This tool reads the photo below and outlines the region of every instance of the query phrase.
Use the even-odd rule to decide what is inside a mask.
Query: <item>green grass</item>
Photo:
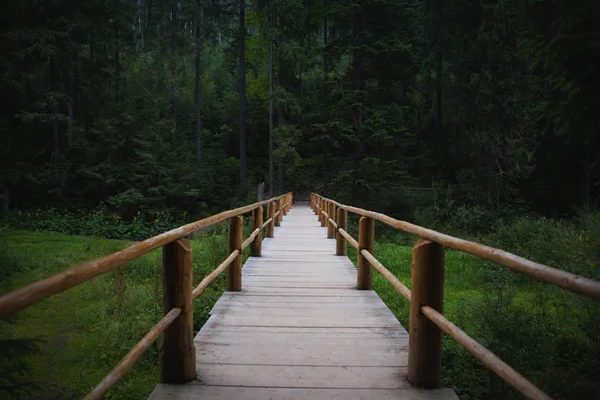
[[[600,313],[597,303],[534,281],[461,252],[446,250],[444,313],[447,318],[555,398],[574,399],[600,399],[600,336],[597,329]],[[38,337],[44,340],[39,353],[28,358],[33,369],[30,376],[42,386],[43,399],[79,399],[95,386],[161,317],[161,258],[159,249],[123,267],[45,300],[19,313],[12,320],[0,322],[0,339]],[[48,233],[7,230],[0,233],[0,293],[4,293],[76,265],[127,247],[133,242]],[[462,399],[516,399],[521,397],[451,339],[445,337],[443,343],[443,386],[454,388]],[[159,380],[159,358],[156,343],[142,356],[134,367],[106,397],[117,399],[145,399]],[[193,249],[194,281],[198,282],[227,256],[225,227],[220,225],[209,234],[192,240]],[[411,243],[404,238],[398,243],[378,238],[374,252],[379,261],[410,288],[411,284],[411,247],[399,244]],[[374,273],[374,288],[404,326],[408,328],[410,304],[379,274]],[[194,302],[194,327],[197,332],[208,318],[208,313],[225,288],[224,273]],[[349,257],[356,263],[356,251],[349,247]]]
[[[132,262],[121,268],[54,296],[20,312],[8,322],[0,322],[0,339],[19,338],[39,338],[43,340],[40,353],[31,357],[32,378],[43,386],[44,399],[69,399],[81,398],[98,383],[162,316],[161,299],[161,253],[158,249]],[[0,294],[62,271],[70,267],[119,250],[128,246],[133,242],[65,235],[56,233],[15,231],[5,231],[0,238],[0,274],[3,278],[0,284]],[[138,361],[134,367],[106,397],[117,399],[145,399],[159,380],[159,359],[157,346],[155,343]],[[194,282],[198,282],[227,256],[226,238],[222,235],[210,235],[192,239]],[[208,318],[208,313],[225,288],[225,277],[223,273],[194,302],[194,324],[197,331]]]
[[[522,276],[462,252],[447,249],[444,292],[444,314],[447,318],[554,398],[575,399],[600,399],[600,362],[598,350],[597,335],[588,331],[595,326],[589,313],[597,314],[600,309],[597,304],[551,286],[528,279],[523,283]],[[455,390],[461,399],[519,399],[521,396],[449,337],[443,336],[442,384]],[[410,289],[411,286],[412,248],[394,243],[376,243],[374,252],[377,259]],[[374,271],[373,288],[403,325],[408,329],[410,305],[383,276]],[[349,248],[349,256],[356,265],[356,249]]]

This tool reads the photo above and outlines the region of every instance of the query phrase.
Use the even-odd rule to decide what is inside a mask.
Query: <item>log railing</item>
[[[415,386],[425,388],[438,388],[441,384],[441,348],[442,332],[447,334],[505,381],[529,399],[550,399],[547,395],[512,368],[453,324],[442,315],[445,260],[444,247],[456,249],[499,264],[521,273],[581,295],[600,300],[600,282],[531,261],[505,251],[447,235],[378,213],[342,204],[314,193],[311,196],[311,206],[323,227],[327,227],[327,238],[336,238],[336,255],[346,255],[347,242],[358,250],[357,275],[357,290],[368,290],[372,288],[372,267],[384,276],[410,303],[409,331],[408,380]],[[377,260],[373,254],[374,221],[380,221],[394,228],[419,236],[412,252],[412,281],[410,290]],[[347,211],[360,215],[358,242],[347,233]]]
[[[160,352],[161,383],[183,383],[196,379],[196,367],[193,328],[193,308],[192,303],[218,275],[228,268],[227,291],[238,291],[242,290],[242,250],[250,245],[250,256],[261,257],[262,239],[262,229],[266,228],[266,238],[274,237],[274,226],[278,226],[291,207],[293,200],[293,193],[288,194],[224,212],[177,228],[137,243],[125,249],[76,267],[8,293],[0,297],[0,318],[5,318],[40,301],[115,269],[162,246],[163,304],[164,316],[129,352],[97,386],[86,396],[86,400],[101,399],[135,363],[140,356],[163,334]],[[229,219],[229,255],[215,270],[208,275],[194,288],[192,278],[192,257],[191,244],[185,237],[196,231],[209,227]],[[243,242],[243,222],[242,215],[252,211],[252,234]],[[263,205],[267,206],[267,220],[263,222]]]

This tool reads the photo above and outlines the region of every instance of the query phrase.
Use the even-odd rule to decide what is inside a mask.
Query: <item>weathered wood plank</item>
[[[337,389],[289,388],[269,388],[195,385],[194,391],[189,391],[188,386],[174,385],[158,385],[150,396],[150,400],[170,399],[177,400],[202,400],[206,399],[223,400],[237,400],[241,399],[254,400],[276,399],[281,400],[363,400],[367,399],[378,400],[458,400],[456,394],[450,389],[429,390],[405,389]]]
[[[199,344],[197,354],[197,368],[204,364],[243,364],[266,365],[281,365],[283,360],[286,366],[353,366],[376,367],[406,367],[408,362],[407,348],[409,339],[403,339],[392,345],[385,342],[379,345],[372,343],[368,346],[357,346],[356,341],[345,345],[330,342],[325,345],[317,340],[305,340],[296,344],[290,342],[275,344],[275,343],[256,345],[233,343],[208,343],[194,342]]]
[[[259,368],[254,364],[226,365],[212,364],[208,365],[204,364],[197,365],[199,383],[206,385],[233,386],[268,387],[326,388],[377,388],[388,389],[405,388],[411,386],[406,379],[406,367],[351,367],[295,366],[284,365],[264,365]]]

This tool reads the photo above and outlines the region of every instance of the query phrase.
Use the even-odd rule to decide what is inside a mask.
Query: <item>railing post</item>
[[[347,253],[347,242],[344,236],[342,235],[336,230],[336,255],[341,256],[345,256]],[[342,229],[347,230],[347,211],[341,208],[338,208],[337,213],[336,222],[338,226],[338,229]]]
[[[319,224],[321,221],[322,216],[320,211],[321,209],[322,203],[322,199],[317,197],[316,204],[316,213],[318,218]]]
[[[227,282],[227,291],[241,291],[242,287],[242,254],[243,232],[243,218],[240,216],[236,216],[229,219],[229,233],[228,250],[230,254],[235,250],[239,251],[238,255],[228,267]]]
[[[253,210],[252,215],[252,229],[253,233],[257,228],[261,230],[260,231],[252,242],[250,246],[250,255],[253,257],[260,257],[262,249],[262,234],[263,214],[263,210],[262,205]]]
[[[282,215],[281,207],[281,203],[280,199],[276,200],[275,201],[275,212],[276,214],[278,210],[279,212],[279,213],[275,219],[275,226],[278,227],[280,226],[281,220],[281,213]]]
[[[321,200],[321,211],[319,212],[320,218],[321,227],[326,227],[327,221],[325,217],[322,212],[323,211],[327,212],[328,210],[328,205],[326,200],[322,199]]]
[[[164,246],[162,251],[163,303],[163,313],[166,314],[174,308],[181,308],[181,314],[164,332],[163,340],[160,349],[161,383],[181,383],[188,382],[196,378],[196,353],[194,343],[193,327],[192,286],[192,254],[190,242],[186,239],[181,239]]]
[[[444,247],[440,244],[419,238],[412,251],[412,269],[411,304],[409,322],[409,339],[408,380],[415,386],[425,388],[439,388],[441,384],[441,355],[442,333],[438,327],[421,313],[421,306],[429,306],[441,313],[443,312],[443,294],[445,259]]]
[[[369,253],[373,254],[374,248],[374,220],[371,218],[361,217],[359,223],[358,257],[357,261],[357,290],[372,290],[372,268],[370,264],[361,253],[363,249],[368,251]]]
[[[273,238],[274,236],[274,228],[275,224],[274,220],[275,208],[275,202],[269,202],[267,208],[267,219],[271,219],[271,220],[267,226],[266,235],[267,238]]]
[[[335,209],[336,209],[335,205],[331,201],[328,206],[328,212],[329,218],[330,218],[334,221],[336,220]],[[335,229],[333,224],[329,221],[327,221],[327,225],[328,229],[327,238],[331,239],[335,238]]]

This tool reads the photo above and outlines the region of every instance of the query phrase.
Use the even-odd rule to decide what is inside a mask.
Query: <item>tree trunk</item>
[[[353,36],[355,47],[353,51],[353,63],[352,67],[353,83],[353,88],[360,98],[355,100],[362,104],[362,94],[360,94],[364,86],[364,52],[361,48],[363,25],[363,19],[362,10],[356,10],[354,13],[352,23]],[[354,170],[358,172],[360,165],[360,159],[362,158],[361,139],[354,146],[353,157],[352,161]],[[357,135],[363,122],[362,107],[359,105],[355,107],[355,122],[356,126],[355,130]],[[354,176],[351,185],[351,196],[352,204],[356,204],[359,197],[357,184]]]
[[[177,2],[173,1],[171,8],[172,25],[171,40],[171,49],[172,53],[171,56],[171,117],[174,123],[176,123],[177,115],[177,103],[178,99],[177,92],[177,58],[178,54],[177,49],[177,34],[179,22],[178,21],[178,6]]]
[[[274,152],[273,143],[274,138],[273,125],[273,49],[272,26],[272,10],[270,4],[269,9],[269,24],[268,28],[269,32],[269,198],[273,197],[274,193],[274,169],[273,150]]]
[[[239,142],[240,148],[240,185],[242,188],[246,188],[246,142],[245,119],[246,106],[245,101],[246,68],[245,67],[245,0],[240,0],[239,5],[239,82],[240,104],[239,128],[240,134]]]
[[[440,0],[432,0],[433,33],[432,48],[435,53],[435,61],[436,77],[435,81],[436,107],[435,134],[436,138],[437,172],[438,179],[443,179],[444,163],[444,137],[442,129],[443,117],[443,83],[442,85],[443,60],[441,44],[441,7]]]
[[[324,106],[323,104],[324,112],[324,121],[326,125],[328,121],[328,89],[327,85],[328,65],[328,59],[325,48],[328,42],[328,29],[327,8],[327,4],[326,0],[324,2],[325,13],[323,21],[323,43],[324,41],[323,59],[324,85],[323,83],[324,93]],[[322,178],[323,194],[327,195],[328,171],[327,165],[328,161],[328,150],[325,144],[323,147],[322,164],[323,171]]]
[[[279,145],[280,149],[280,153],[278,161],[279,183],[279,194],[283,194],[284,192],[285,187],[284,180],[284,171],[283,154],[281,140],[281,136],[280,138],[280,143]],[[281,109],[279,109],[278,112],[279,114],[278,127],[281,127],[282,123],[282,118]]]
[[[66,78],[67,98],[67,110],[68,114],[67,129],[67,136],[69,148],[73,142],[74,100],[74,86],[75,66],[73,53],[69,51],[69,61],[68,70]]]
[[[119,103],[121,99],[120,98],[120,50],[119,25],[118,21],[119,13],[119,0],[115,0],[115,16],[113,29],[114,33],[115,46],[114,51],[114,64],[115,72],[114,91],[115,103]]]
[[[200,171],[202,158],[201,157],[201,127],[202,129],[201,122],[201,53],[202,49],[201,34],[201,21],[202,5],[198,2],[196,13],[196,22],[195,26],[196,42],[196,55],[195,64],[196,74],[195,78],[196,90],[196,107],[195,111],[196,125],[196,166],[198,171]]]
[[[58,111],[56,95],[57,89],[57,68],[56,53],[52,52],[50,56],[50,67],[51,91],[52,105],[53,115],[52,122],[53,144],[53,149],[51,161],[51,165],[54,172],[56,172],[56,162],[55,158],[59,151],[59,140],[58,119],[57,115]]]

